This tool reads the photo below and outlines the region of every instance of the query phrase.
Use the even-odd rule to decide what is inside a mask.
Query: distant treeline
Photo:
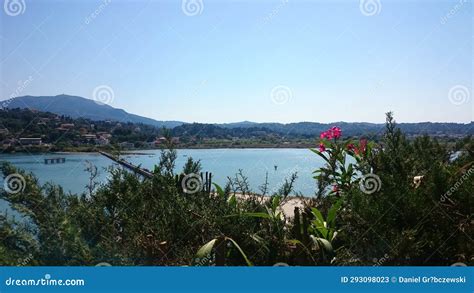
[[[318,135],[323,131],[328,128],[335,125],[344,129],[345,136],[362,136],[366,135],[375,136],[379,136],[384,130],[384,124],[357,122],[352,123],[348,122],[321,123],[309,122],[302,122],[285,124],[277,123],[264,123],[243,122],[239,123],[223,124],[218,125],[229,129],[252,129],[257,128],[262,129],[287,136],[294,136],[313,137]],[[419,123],[399,123],[398,126],[406,135],[439,135],[454,136],[458,135],[463,136],[474,134],[474,122],[465,124],[459,123],[443,123],[421,122]]]
[[[7,110],[0,110],[0,139],[4,140],[9,138],[28,137],[42,137],[45,143],[62,143],[69,144],[79,142],[84,134],[92,134],[104,132],[111,134],[110,143],[133,142],[138,144],[148,142],[152,142],[164,132],[162,128],[140,123],[121,123],[114,121],[94,121],[90,119],[80,118],[75,119],[46,112],[31,111],[26,109],[11,109]],[[274,142],[307,139],[312,139],[320,133],[331,126],[336,125],[344,129],[344,137],[358,137],[363,136],[373,138],[379,137],[384,130],[384,124],[339,122],[328,124],[305,122],[287,124],[242,122],[227,124],[212,124],[188,123],[170,129],[171,135],[179,138],[181,143],[199,143],[204,140],[214,139],[223,140],[243,139],[250,140],[257,140],[265,142]],[[426,123],[403,123],[399,124],[400,129],[408,136],[417,136],[426,134],[432,136],[451,138],[466,136],[474,134],[473,122],[468,124],[452,123]],[[61,128],[61,124],[75,124],[67,131]]]

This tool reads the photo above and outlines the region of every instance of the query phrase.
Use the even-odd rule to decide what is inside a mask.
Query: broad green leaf
[[[232,238],[228,238],[228,236],[226,239],[232,242],[234,245],[238,250],[246,262],[248,266],[253,266],[253,265],[247,257],[243,250],[240,247]]]
[[[321,248],[321,247],[325,250],[330,253],[333,253],[333,248],[331,243],[327,240],[323,238],[317,237],[313,236],[315,235],[310,235],[310,237],[315,245],[319,248]]]
[[[229,205],[234,206],[238,205],[237,204],[237,199],[234,193],[233,195],[229,197],[228,201],[227,201]]]
[[[322,158],[327,162],[329,162],[329,159],[318,150],[314,149],[311,149],[309,150],[316,154]]]
[[[217,193],[220,197],[224,197],[225,196],[225,192],[224,191],[218,184],[214,183],[212,183],[216,189]]]
[[[315,227],[315,228],[319,233],[319,234],[325,238],[328,238],[329,240],[329,231],[324,224],[317,224]]]
[[[278,207],[279,207],[281,198],[280,196],[274,196],[272,200],[272,211],[275,212]]]
[[[311,210],[313,214],[320,223],[324,223],[324,219],[320,211],[316,208],[311,208]]]
[[[213,239],[201,247],[196,254],[196,257],[201,258],[208,256],[211,253],[214,246],[218,239],[216,238],[214,239]]]
[[[328,226],[333,228],[333,224],[335,220],[337,212],[341,206],[342,204],[342,199],[340,199],[335,203],[334,203],[330,209],[329,209],[327,217]]]

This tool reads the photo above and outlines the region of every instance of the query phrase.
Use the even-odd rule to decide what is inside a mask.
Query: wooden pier
[[[125,160],[116,157],[106,152],[100,151],[99,153],[126,168],[136,173],[141,175],[146,178],[153,178],[153,173],[147,170],[133,164]],[[209,172],[201,173],[191,177],[197,178],[196,177],[200,178],[200,184],[201,186],[199,191],[205,192],[210,194],[212,189],[212,173]],[[176,185],[179,189],[183,190],[183,184],[186,183],[182,181],[191,178],[184,174],[180,174],[175,176]]]
[[[99,153],[112,160],[126,168],[130,170],[147,178],[152,178],[154,174],[147,170],[141,168],[135,165],[134,165],[127,161],[116,157],[108,153],[101,151],[99,151]]]
[[[52,164],[65,163],[66,159],[63,157],[59,157],[61,158],[45,158],[44,160],[44,164]]]

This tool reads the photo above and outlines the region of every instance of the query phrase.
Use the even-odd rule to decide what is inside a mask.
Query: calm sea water
[[[298,178],[296,182],[296,190],[308,196],[314,195],[315,189],[315,181],[312,177],[312,172],[323,164],[323,160],[307,149],[223,149],[187,150],[178,150],[178,157],[176,167],[176,171],[180,172],[188,157],[201,160],[203,171],[213,172],[213,182],[224,187],[228,176],[233,177],[241,168],[248,177],[252,190],[258,192],[258,187],[264,183],[266,173],[268,173],[269,186],[270,190],[276,190],[291,173],[298,172]],[[88,173],[84,171],[88,161],[98,167],[100,172],[99,176],[100,182],[106,182],[108,173],[103,169],[116,164],[109,159],[99,154],[88,153],[84,154],[0,154],[0,161],[7,161],[24,170],[33,172],[38,178],[41,183],[52,182],[60,185],[67,191],[74,193],[80,193],[85,192],[85,187],[88,182]],[[123,155],[124,159],[148,169],[152,170],[154,165],[159,162],[160,150],[141,151],[137,154]],[[44,158],[65,157],[67,161],[63,164],[48,165],[44,164]]]

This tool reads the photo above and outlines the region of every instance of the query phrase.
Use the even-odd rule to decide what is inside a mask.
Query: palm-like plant
[[[311,221],[309,229],[310,237],[315,245],[319,248],[324,248],[325,251],[331,253],[333,252],[332,242],[336,237],[338,232],[336,229],[336,225],[335,221],[338,211],[342,204],[342,198],[336,202],[336,203],[332,205],[328,212],[326,219],[325,219],[320,211],[316,207],[311,208],[311,212],[314,217],[315,218]]]

